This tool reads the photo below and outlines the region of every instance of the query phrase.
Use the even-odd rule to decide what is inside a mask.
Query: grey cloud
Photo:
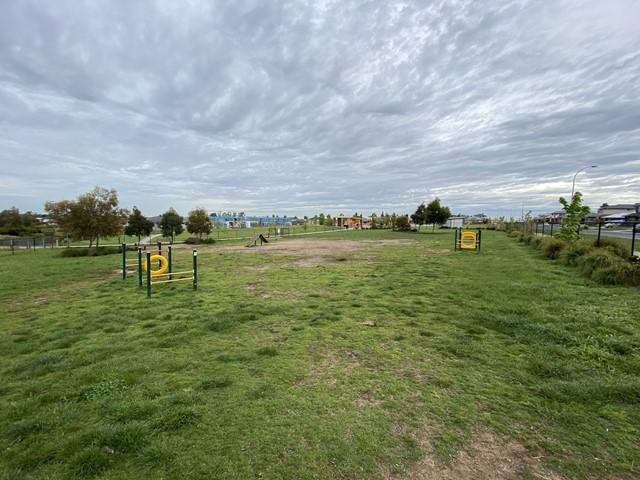
[[[15,180],[32,184],[29,209],[38,210],[43,201],[67,196],[75,174],[77,194],[98,184],[116,188],[124,199],[155,211],[173,206],[186,210],[197,204],[218,210],[218,204],[235,205],[237,210],[311,214],[320,209],[389,210],[410,209],[437,194],[456,211],[456,205],[498,211],[521,200],[522,185],[539,187],[539,208],[552,210],[574,172],[584,164],[599,163],[598,182],[585,181],[590,204],[637,200],[640,108],[640,34],[629,19],[640,16],[640,8],[633,1],[615,0],[609,3],[561,1],[417,2],[192,1],[86,2],[34,2],[9,0],[0,20],[0,146],[0,161]],[[16,157],[39,168],[27,177],[13,166]],[[61,165],[67,165],[66,188],[58,191],[54,179]],[[8,207],[18,197],[0,196]],[[613,199],[611,185],[624,185]]]

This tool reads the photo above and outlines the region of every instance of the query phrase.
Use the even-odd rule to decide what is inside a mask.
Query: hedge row
[[[574,244],[558,238],[537,236],[517,231],[510,231],[509,235],[528,245],[538,249],[548,258],[577,268],[585,275],[600,284],[640,286],[640,260],[636,257],[629,258],[628,252],[613,240],[601,238],[599,246],[595,246],[594,241],[582,239]]]

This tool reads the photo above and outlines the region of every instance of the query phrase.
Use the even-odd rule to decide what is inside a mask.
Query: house
[[[478,213],[468,218],[468,223],[477,224],[482,224],[489,223],[490,221],[489,217],[488,217],[483,213]]]
[[[636,222],[640,220],[640,216],[634,212],[629,212],[627,213],[616,213],[600,217],[600,222],[605,222],[605,226],[632,226]]]
[[[610,205],[605,203],[601,206],[600,206],[597,213],[599,218],[615,214],[624,214],[629,213],[640,214],[640,203],[630,204],[618,204]]]
[[[450,216],[445,225],[446,228],[462,228],[463,226],[464,220],[467,218],[464,216]]]

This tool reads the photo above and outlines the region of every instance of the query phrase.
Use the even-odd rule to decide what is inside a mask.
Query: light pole
[[[575,187],[575,183],[577,175],[581,172],[589,168],[597,168],[597,165],[594,165],[590,166],[586,166],[580,169],[574,174],[572,186],[571,201],[573,201]]]

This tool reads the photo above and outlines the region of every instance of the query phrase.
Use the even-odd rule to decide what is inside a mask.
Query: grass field
[[[403,233],[384,231],[363,231],[281,240],[253,249],[229,242],[198,248],[199,284],[195,293],[188,282],[155,286],[150,300],[132,277],[122,281],[119,256],[59,258],[56,250],[1,252],[0,326],[0,479],[176,479],[273,479],[638,478],[640,471],[640,290],[594,285],[571,269],[542,258],[539,252],[498,232],[483,232],[482,252],[453,252],[453,232]],[[174,268],[189,267],[191,250],[175,250]]]

